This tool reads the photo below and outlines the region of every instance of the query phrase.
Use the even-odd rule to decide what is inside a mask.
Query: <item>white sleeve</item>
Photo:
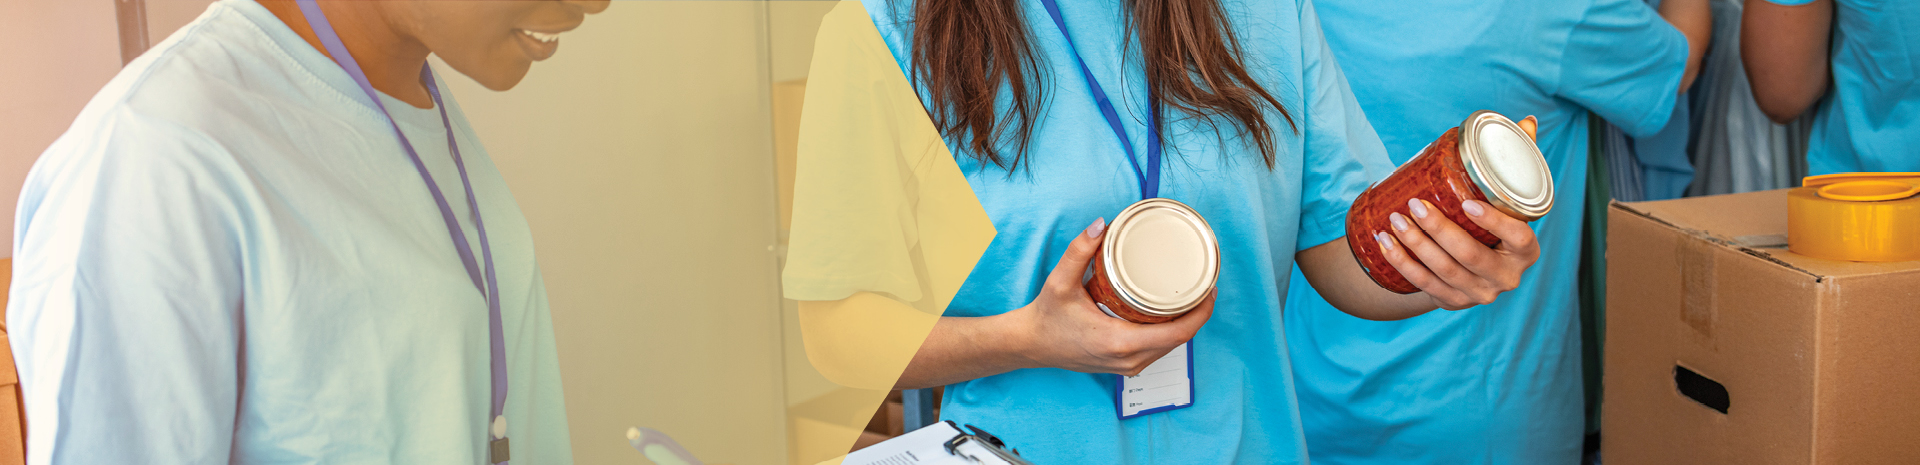
[[[52,146],[32,170],[20,201],[14,247],[15,267],[7,314],[28,417],[30,464],[225,464],[230,457],[243,357],[241,214],[232,200],[231,165],[220,165],[219,150],[200,135],[165,123],[146,121],[123,113],[80,124]]]

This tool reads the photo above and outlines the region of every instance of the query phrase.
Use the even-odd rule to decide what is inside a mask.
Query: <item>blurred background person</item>
[[[1894,172],[1920,171],[1920,156],[1913,152],[1920,144],[1920,33],[1920,2],[1909,0],[1746,0],[1740,50],[1752,87],[1753,98],[1773,121],[1786,124],[1811,108],[1814,112],[1812,134],[1806,156],[1810,175],[1857,171]]]

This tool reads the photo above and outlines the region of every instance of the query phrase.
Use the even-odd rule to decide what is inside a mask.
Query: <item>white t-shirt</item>
[[[37,161],[22,193],[14,246],[15,274],[7,316],[31,424],[29,464],[168,463],[481,463],[485,457],[491,389],[487,306],[456,253],[443,218],[387,122],[345,72],[259,5],[247,0],[226,0],[129,65],[92,100],[72,127]],[[501,292],[510,386],[505,410],[515,463],[570,464],[572,460],[548,305],[525,218],[480,142],[449,97],[449,113],[489,234]],[[479,255],[478,239],[438,112],[382,97],[448,198]]]

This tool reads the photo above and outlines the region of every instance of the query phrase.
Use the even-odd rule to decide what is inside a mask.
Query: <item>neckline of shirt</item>
[[[252,26],[269,40],[275,49],[315,81],[326,86],[335,96],[355,103],[354,108],[365,113],[368,117],[378,118],[382,115],[345,69],[300,36],[270,11],[253,0],[225,0],[215,3],[215,8],[229,8],[238,13]],[[405,126],[416,126],[426,119],[421,114],[432,113],[434,121],[438,119],[438,108],[418,108],[376,89],[381,101],[388,111],[388,115]],[[436,79],[435,84],[445,96],[444,79]]]

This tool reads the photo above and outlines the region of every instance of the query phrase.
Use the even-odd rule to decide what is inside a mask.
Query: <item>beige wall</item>
[[[0,65],[0,231],[5,231],[10,244],[19,190],[33,162],[67,128],[94,93],[116,74],[121,66],[115,8],[113,0],[0,0],[0,43],[14,44]],[[151,43],[156,43],[200,14],[212,0],[147,0],[147,10]],[[11,246],[0,248],[0,257],[11,257]]]
[[[90,97],[120,69],[118,41],[113,2],[104,0],[90,1],[0,0],[0,43],[9,44],[4,60],[0,62],[0,224],[10,243],[18,194],[32,162],[67,128]],[[11,257],[11,245],[0,249],[0,257]]]
[[[157,44],[186,24],[190,22],[204,12],[214,0],[144,0],[150,44]]]
[[[461,78],[453,88],[530,220],[551,298],[577,463],[636,463],[639,455],[624,444],[624,429],[634,425],[656,427],[677,439],[709,463],[766,464],[786,462],[781,316],[777,276],[774,174],[769,96],[767,2],[618,2],[563,38],[558,56],[537,65],[527,79],[513,91],[495,94]]]
[[[782,207],[780,227],[783,247],[787,224],[789,220],[799,120],[805,80],[811,58],[814,38],[822,18],[838,2],[834,1],[773,1],[769,4],[769,57],[773,86],[773,93],[770,108],[774,114],[775,160]],[[830,393],[839,387],[821,376],[812,368],[806,356],[797,319],[797,304],[790,300],[785,302],[781,312],[788,318],[783,322],[789,406],[798,405]]]

